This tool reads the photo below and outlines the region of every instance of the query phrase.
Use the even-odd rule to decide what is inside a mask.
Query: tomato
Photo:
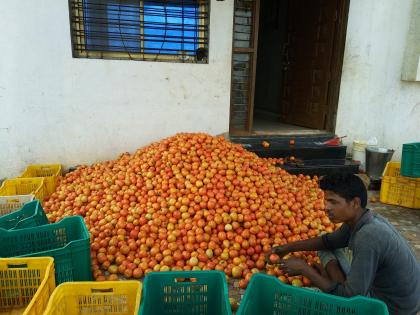
[[[280,259],[279,255],[272,253],[271,255],[270,253],[269,260],[272,264],[278,264],[280,260]]]
[[[265,254],[271,251],[272,247],[317,236],[322,232],[332,232],[337,228],[324,212],[323,192],[318,187],[318,178],[291,174],[276,166],[285,163],[282,158],[260,158],[237,144],[231,143],[222,137],[215,137],[201,133],[181,133],[139,149],[133,153],[123,153],[115,159],[80,167],[61,178],[56,191],[42,203],[50,222],[56,222],[69,215],[82,215],[90,233],[92,272],[95,279],[100,281],[121,276],[128,278],[140,278],[152,271],[218,269],[237,279],[242,279],[241,286],[246,287],[252,273],[265,268]],[[310,265],[318,260],[315,253],[299,253]],[[274,267],[268,271],[274,275],[282,277],[281,271]],[[265,140],[260,143],[265,149],[271,144]],[[305,285],[309,285],[309,280],[297,277]],[[280,258],[273,256],[271,262],[275,263]],[[290,139],[289,145],[295,144],[294,139]]]

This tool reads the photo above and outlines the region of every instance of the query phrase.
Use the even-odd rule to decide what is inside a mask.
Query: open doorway
[[[243,17],[244,10],[240,0],[235,0],[235,16],[232,71],[231,134],[272,135],[311,135],[334,131],[341,75],[349,2],[351,0],[254,0],[255,4],[252,8],[254,16],[250,24],[249,48],[244,49],[240,40],[244,32],[243,19],[237,19],[238,16]],[[246,103],[246,111],[237,105]],[[247,94],[244,93],[244,87],[248,88]],[[243,102],[246,96],[248,102]],[[244,122],[241,126],[238,121]],[[239,120],[238,116],[245,119]],[[247,12],[250,18],[251,13]]]

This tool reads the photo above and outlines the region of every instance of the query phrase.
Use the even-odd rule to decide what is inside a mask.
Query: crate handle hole
[[[98,289],[92,288],[91,291],[93,293],[113,293],[114,289],[112,288],[102,289]]]
[[[175,281],[176,283],[181,282],[197,282],[197,278],[175,278]]]
[[[28,268],[28,264],[7,264],[7,267],[11,269],[26,268]]]
[[[19,199],[7,199],[6,202],[10,203],[14,202],[12,203],[16,203],[20,202]]]

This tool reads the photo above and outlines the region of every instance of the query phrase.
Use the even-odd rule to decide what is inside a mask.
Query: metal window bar
[[[73,56],[79,58],[122,59],[168,61],[199,63],[207,63],[209,35],[209,0],[157,0],[153,1],[139,0],[69,0],[69,8],[72,40]]]

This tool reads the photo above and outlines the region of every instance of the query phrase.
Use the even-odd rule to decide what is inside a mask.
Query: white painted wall
[[[202,131],[217,134],[228,130],[229,110],[233,0],[211,2],[210,61],[209,65],[132,61],[72,59],[71,54],[67,0],[16,0],[0,2],[0,28],[7,31],[0,38],[0,178],[17,176],[27,164],[60,162],[67,166],[114,158],[121,152],[130,151],[166,136],[182,131]],[[340,135],[349,135],[345,142],[376,136],[382,146],[396,149],[394,159],[400,159],[402,143],[420,140],[420,83],[401,81],[401,71],[413,0],[351,0],[336,131]]]
[[[68,5],[66,0],[15,0],[0,2],[0,27],[3,31],[0,42],[0,177],[14,177],[20,174],[26,164],[59,162],[67,166],[115,158],[120,153],[134,150],[151,142],[182,131],[193,132],[200,131],[216,134],[228,131],[229,120],[231,52],[233,10],[233,1],[211,2],[210,43],[209,64],[187,64],[158,62],[73,59],[71,53]]]
[[[403,80],[416,81],[420,81],[420,0],[414,0],[411,13],[412,14],[409,28],[407,38],[407,44],[405,50],[403,65],[402,78]]]
[[[346,140],[348,144],[357,139],[366,139],[372,136],[376,136],[382,146],[395,149],[394,160],[400,159],[403,143],[420,141],[420,82],[409,82],[401,80],[402,67],[407,35],[410,22],[413,0],[351,0],[341,86],[337,117],[336,131],[337,135],[349,135]]]

